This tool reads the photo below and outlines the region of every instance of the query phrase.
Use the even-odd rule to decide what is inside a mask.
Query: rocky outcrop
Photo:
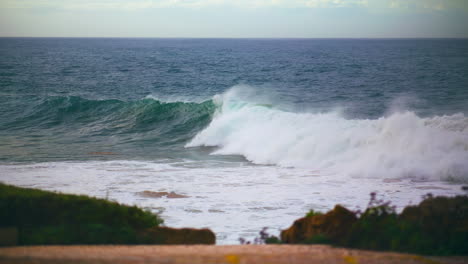
[[[216,240],[215,234],[211,230],[207,229],[200,229],[184,228],[180,229],[165,227],[154,227],[146,230],[141,234],[143,240],[151,244],[177,245],[178,244],[215,244]]]
[[[174,192],[158,192],[148,191],[138,192],[137,194],[143,197],[150,198],[160,198],[164,197],[169,198],[189,198],[189,196],[178,194]]]
[[[355,214],[347,209],[337,204],[334,209],[325,214],[320,214],[306,217],[296,220],[290,228],[281,232],[281,240],[285,243],[307,243],[314,239],[314,237],[321,237],[335,241],[339,241],[344,238],[351,227],[357,220]]]

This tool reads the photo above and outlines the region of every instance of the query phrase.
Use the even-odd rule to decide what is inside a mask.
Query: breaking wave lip
[[[334,175],[347,175],[352,177],[415,178],[433,180],[446,180],[460,182],[468,182],[468,118],[462,113],[423,118],[410,111],[401,111],[376,119],[346,119],[337,111],[322,113],[302,113],[290,112],[275,108],[270,105],[260,104],[239,97],[239,92],[232,89],[224,94],[215,96],[213,101],[218,107],[210,124],[189,142],[185,147],[214,146],[218,148],[211,154],[218,155],[241,155],[253,163],[312,169]]]

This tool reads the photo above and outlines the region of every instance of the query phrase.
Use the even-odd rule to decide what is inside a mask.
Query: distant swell
[[[363,177],[410,177],[439,180],[468,181],[468,118],[461,114],[423,118],[410,111],[399,112],[377,119],[346,119],[336,112],[320,113],[299,113],[283,111],[272,107],[239,100],[235,95],[228,93],[218,98],[219,110],[208,127],[196,135],[186,146],[215,146],[220,147],[212,154],[241,154],[254,163],[308,168],[327,174],[336,174]]]

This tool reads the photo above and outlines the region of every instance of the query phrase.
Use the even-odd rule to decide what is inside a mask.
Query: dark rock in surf
[[[174,192],[158,192],[148,191],[138,192],[137,194],[143,197],[150,198],[164,198],[162,197],[171,198],[188,198],[189,196],[178,194]]]

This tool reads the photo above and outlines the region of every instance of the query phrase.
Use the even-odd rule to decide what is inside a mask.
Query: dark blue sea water
[[[115,188],[114,198],[120,201],[140,204],[158,212],[162,207],[170,224],[181,225],[215,226],[221,230],[220,241],[231,242],[236,231],[251,235],[254,231],[240,218],[235,224],[223,226],[224,217],[235,217],[218,212],[239,211],[250,221],[265,221],[279,228],[309,207],[328,208],[337,200],[352,205],[363,204],[369,191],[383,188],[384,194],[403,205],[428,190],[451,194],[468,179],[468,40],[446,39],[78,39],[56,38],[0,38],[0,180],[21,185],[101,196]],[[188,202],[149,201],[133,194],[142,189],[180,191],[192,197],[205,197],[205,201],[192,199]],[[346,192],[349,182],[356,185],[355,193]],[[194,215],[199,215],[199,222],[183,222]],[[282,222],[273,219],[282,214],[291,216]]]

